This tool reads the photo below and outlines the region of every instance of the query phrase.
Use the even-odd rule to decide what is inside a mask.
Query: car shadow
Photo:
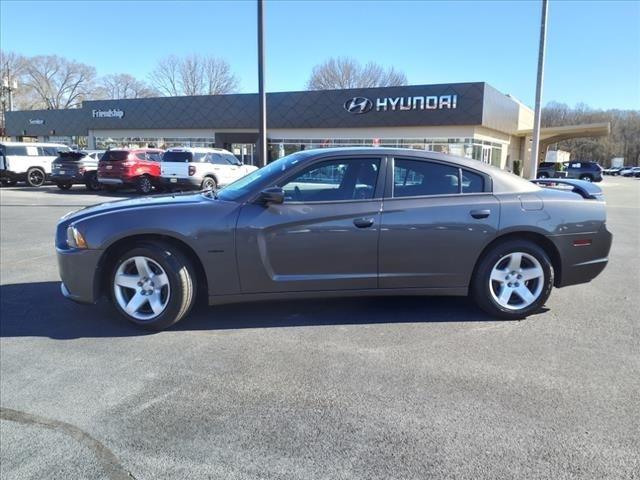
[[[220,330],[233,329],[378,324],[461,322],[491,321],[495,320],[477,309],[469,299],[457,297],[368,297],[325,300],[298,300],[254,302],[210,307],[199,304],[188,317],[170,329],[176,331]],[[80,305],[66,299],[60,294],[60,282],[42,282],[4,285],[0,286],[0,337],[48,337],[54,339],[73,339],[89,337],[122,337],[147,335],[151,333],[128,323],[118,315],[104,299],[95,305]]]
[[[133,188],[129,189],[119,189],[113,192],[101,189],[102,190],[93,191],[87,190],[82,184],[74,185],[70,190],[62,190],[58,188],[53,184],[46,184],[42,187],[37,188],[26,186],[21,186],[3,187],[2,190],[18,191],[34,193],[41,193],[64,196],[95,195],[107,198],[113,198],[117,199],[124,198],[143,196],[137,192]],[[160,194],[160,191],[154,191],[153,194]]]

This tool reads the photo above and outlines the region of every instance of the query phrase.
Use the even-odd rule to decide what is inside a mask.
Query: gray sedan
[[[479,162],[435,153],[404,149],[360,148],[305,151],[284,157],[220,190],[178,195],[166,195],[107,203],[79,210],[60,219],[55,240],[64,296],[79,302],[93,303],[106,294],[117,312],[135,324],[152,329],[164,329],[186,316],[199,295],[211,305],[259,300],[343,296],[398,295],[471,295],[479,306],[495,318],[520,319],[542,308],[553,288],[588,282],[605,268],[612,238],[606,227],[605,204],[598,186],[577,180],[538,180],[536,184]]]

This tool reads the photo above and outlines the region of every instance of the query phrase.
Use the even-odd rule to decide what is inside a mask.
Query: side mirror
[[[258,201],[263,204],[283,204],[285,196],[283,188],[278,187],[271,187],[261,191]]]

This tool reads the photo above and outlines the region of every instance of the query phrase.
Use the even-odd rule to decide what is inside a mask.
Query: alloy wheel
[[[534,303],[541,295],[544,284],[544,271],[539,261],[532,255],[522,252],[513,252],[502,257],[497,261],[492,270],[489,281],[489,288],[494,301],[502,307],[514,311],[523,309]]]
[[[29,184],[33,186],[40,186],[44,184],[44,175],[42,171],[38,169],[33,169],[29,171],[28,176]]]
[[[122,262],[116,271],[113,280],[113,286],[115,298],[120,308],[129,315],[139,321],[150,321],[162,314],[165,310],[169,302],[171,291],[168,277],[165,271],[156,261],[144,256],[133,256]]]

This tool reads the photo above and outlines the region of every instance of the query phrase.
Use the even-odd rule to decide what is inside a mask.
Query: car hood
[[[136,210],[166,206],[170,206],[191,205],[206,202],[212,202],[211,198],[206,196],[201,193],[189,193],[185,194],[174,194],[160,195],[114,201],[87,207],[69,213],[60,220],[72,223],[89,217],[125,210]]]

